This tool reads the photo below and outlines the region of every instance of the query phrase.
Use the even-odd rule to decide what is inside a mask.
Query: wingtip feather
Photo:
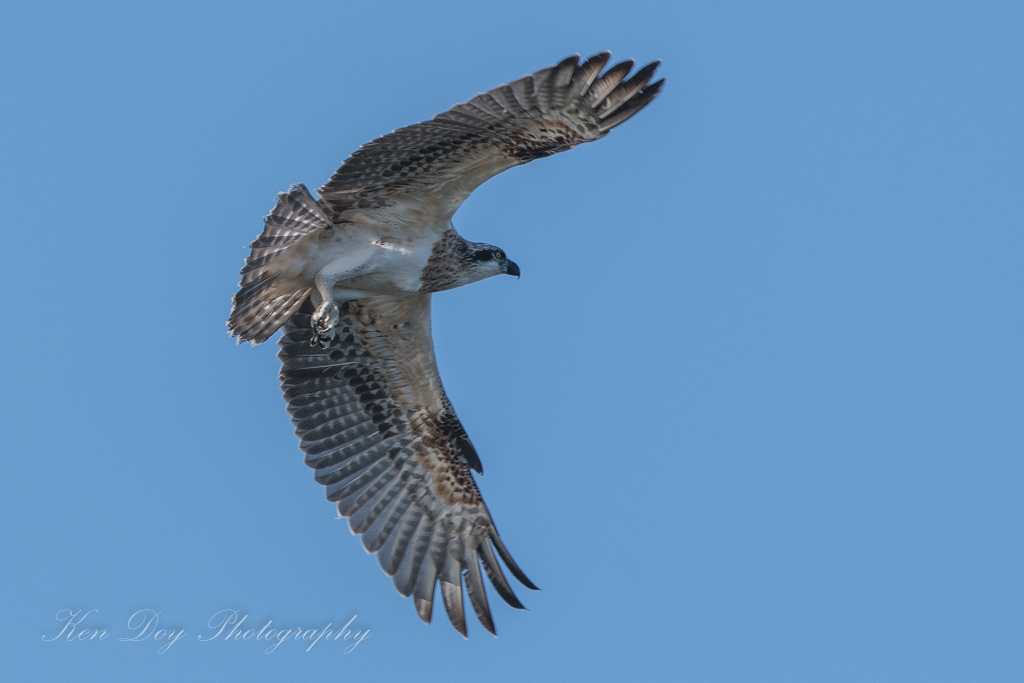
[[[496,529],[492,527],[490,538],[500,556],[513,575],[525,586],[532,590],[540,590],[535,584],[534,585],[516,563],[500,538]]]
[[[471,550],[466,555],[464,562],[466,566],[464,577],[471,604],[480,622],[489,633],[496,636],[496,632],[488,602],[480,568],[480,560],[475,550]]]
[[[488,541],[484,539],[478,550],[485,571],[498,594],[506,603],[516,609],[526,609],[515,594],[503,573],[499,563]]]
[[[462,586],[461,563],[449,549],[445,557],[444,565],[439,577],[440,588],[444,605],[451,624],[464,638],[468,638],[463,599]]]

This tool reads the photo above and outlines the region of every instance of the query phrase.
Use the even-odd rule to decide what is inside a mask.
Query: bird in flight
[[[652,102],[664,81],[649,82],[660,62],[649,63],[630,77],[632,59],[602,71],[611,56],[605,51],[580,64],[578,55],[472,98],[431,119],[384,135],[353,153],[314,197],[301,183],[280,194],[246,260],[227,326],[239,342],[262,343],[283,326],[280,349],[282,389],[307,463],[331,500],[404,597],[413,596],[418,615],[429,624],[437,582],[449,620],[466,637],[463,580],[473,609],[486,630],[495,633],[481,572],[485,572],[499,596],[515,608],[523,609],[499,565],[497,555],[521,584],[536,589],[513,559],[501,539],[470,470],[483,474],[481,461],[443,389],[433,351],[430,316],[431,294],[503,274],[519,276],[521,270],[499,247],[463,240],[451,223],[454,213],[476,187],[502,171],[600,138]]]

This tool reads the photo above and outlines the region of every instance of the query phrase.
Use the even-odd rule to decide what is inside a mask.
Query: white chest
[[[366,273],[355,278],[363,288],[371,288],[382,293],[391,293],[395,290],[404,293],[411,293],[419,290],[421,273],[426,266],[432,252],[433,246],[437,239],[434,234],[415,240],[406,240],[401,244],[385,238],[372,242],[372,266]]]
[[[336,235],[320,241],[309,263],[308,272],[315,276],[318,284],[330,288],[338,299],[349,299],[380,295],[398,295],[417,292],[420,287],[420,276],[430,257],[434,244],[438,239],[436,233],[425,231],[417,235],[403,235],[399,238],[387,235],[337,231]]]

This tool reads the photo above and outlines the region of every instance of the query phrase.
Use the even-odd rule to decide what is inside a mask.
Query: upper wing
[[[363,146],[348,158],[319,192],[325,203],[337,212],[342,220],[346,211],[382,209],[399,201],[427,206],[439,217],[448,221],[468,195],[484,181],[513,166],[569,149],[580,143],[599,139],[647,105],[658,93],[663,80],[648,84],[660,61],[649,64],[624,81],[634,63],[628,59],[598,76],[611,55],[607,52],[596,55],[580,65],[578,55],[566,59],[558,64],[482,94],[427,121],[400,129]]]
[[[522,608],[503,574],[495,556],[495,549],[515,576],[529,588],[535,589],[505,549],[469,469],[481,471],[479,460],[440,384],[430,334],[430,294],[398,298],[376,298],[344,303],[336,337],[327,349],[311,346],[313,302],[308,299],[286,324],[280,345],[282,388],[308,465],[316,470],[315,476],[355,534],[361,534],[365,550],[374,553],[402,596],[414,595],[417,612],[424,621],[430,622],[435,583],[440,579],[442,597],[451,623],[465,637],[466,633],[462,588],[463,571],[471,604],[484,627],[494,633],[480,567],[481,563],[498,593],[513,607]]]

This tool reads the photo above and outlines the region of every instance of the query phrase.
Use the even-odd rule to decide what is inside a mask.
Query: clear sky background
[[[0,23],[0,192],[4,223],[0,437],[5,472],[0,650],[9,680],[382,680],[946,681],[1024,681],[1024,463],[1023,5],[1018,2],[860,2],[172,3],[13,3]],[[456,635],[438,605],[428,628],[334,513],[299,453],[278,387],[276,345],[235,346],[224,326],[244,258],[278,192],[299,181],[316,189],[358,145],[572,54],[608,50],[617,58],[662,59],[667,86],[655,104],[601,141],[505,173],[479,189],[454,218],[463,236],[500,245],[522,266],[523,279],[498,278],[434,297],[435,344],[445,385],[485,464],[480,485],[508,547],[541,591],[518,590],[530,612],[512,611],[492,593],[497,640],[471,620],[469,642]],[[352,623],[372,632],[350,655],[337,643],[285,644],[267,656],[256,642],[198,642],[210,616],[228,607],[249,615],[248,624],[309,628]],[[137,609],[161,610],[160,626],[187,631],[164,655],[153,642],[119,642]],[[61,609],[98,610],[84,623],[113,633],[103,642],[52,642]]]

